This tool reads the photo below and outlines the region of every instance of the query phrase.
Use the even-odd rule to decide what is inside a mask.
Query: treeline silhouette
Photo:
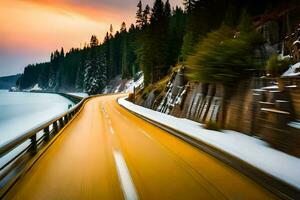
[[[100,42],[96,36],[92,36],[89,44],[80,49],[78,48],[73,48],[65,54],[64,49],[57,50],[51,54],[50,62],[29,65],[25,68],[24,72],[17,82],[19,89],[24,89],[32,87],[37,84],[43,89],[53,91],[85,91],[91,94],[101,93],[101,92],[110,80],[120,74],[123,78],[127,78],[134,77],[136,73],[141,69],[144,73],[144,80],[146,85],[156,82],[167,74],[171,67],[186,60],[194,52],[199,41],[206,37],[207,33],[217,29],[225,22],[233,26],[238,26],[243,7],[252,16],[263,13],[267,9],[271,9],[281,2],[280,0],[268,0],[264,1],[256,0],[183,0],[184,8],[178,7],[172,8],[169,1],[155,0],[151,9],[149,5],[143,6],[140,0],[137,5],[136,24],[131,24],[128,29],[123,21],[120,30],[114,32],[112,25],[104,38],[103,42]]]

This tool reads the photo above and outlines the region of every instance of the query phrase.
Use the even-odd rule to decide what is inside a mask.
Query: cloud
[[[128,27],[130,23],[134,23],[136,10],[137,0],[67,0],[10,0],[1,2],[0,7],[0,75],[15,72],[21,72],[20,70],[28,64],[43,61],[47,61],[50,54],[53,50],[64,47],[66,51],[72,47],[79,47],[89,40],[92,34],[97,35],[100,40],[102,40],[111,23],[116,31],[124,20]],[[143,5],[149,4],[151,7],[154,0],[143,0]],[[180,4],[182,0],[170,0],[171,4]]]
[[[22,0],[22,1],[40,6],[46,8],[50,11],[54,11],[63,15],[67,13],[72,13],[78,15],[97,21],[105,22],[109,23],[112,20],[119,20],[120,22],[125,21],[131,21],[134,17],[135,11],[134,13],[135,7],[135,0],[126,0],[121,1],[111,0],[113,1],[105,0],[98,1],[92,0],[88,1],[72,0],[41,0],[37,1],[33,0]]]

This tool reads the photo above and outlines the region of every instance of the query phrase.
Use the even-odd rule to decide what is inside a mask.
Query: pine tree
[[[155,0],[152,10],[152,12],[150,20],[152,24],[154,24],[160,21],[164,18],[164,4],[162,0]]]
[[[84,83],[85,91],[90,95],[97,94],[101,92],[104,86],[103,85],[102,69],[102,65],[99,59],[99,57],[92,55],[91,56],[86,62],[86,64],[85,69],[86,67],[84,78]]]
[[[56,50],[52,55],[52,59],[49,72],[49,88],[51,89],[55,89],[56,86],[57,88],[58,82],[58,77],[57,77],[59,66],[60,58],[60,54],[58,50]]]
[[[147,26],[149,22],[150,14],[150,9],[149,5],[146,5],[146,6],[143,12],[142,19],[142,26],[143,28]]]
[[[109,34],[108,32],[107,32],[104,38],[103,43],[103,44],[107,44],[105,43],[109,42],[110,39]]]
[[[110,39],[113,38],[113,25],[111,23],[110,27],[110,31],[109,35]]]
[[[80,91],[82,88],[83,83],[83,79],[82,78],[84,77],[83,68],[81,65],[80,66],[77,71],[76,76],[75,87],[76,91]]]
[[[99,45],[99,42],[96,36],[94,35],[92,35],[91,38],[90,42],[90,46],[91,48],[95,47]]]
[[[121,25],[120,32],[122,33],[127,32],[126,25],[124,21]]]
[[[140,0],[137,5],[138,9],[136,15],[136,25],[138,29],[141,29],[143,25],[143,15],[142,4],[141,0]]]
[[[101,77],[101,86],[100,84],[101,90],[105,87],[108,82],[109,79],[108,74],[108,65],[106,52],[103,50],[100,55],[101,55],[100,57],[100,61]]]
[[[164,13],[165,17],[169,18],[171,15],[171,7],[169,1],[170,0],[167,0],[164,7]]]
[[[61,48],[60,57],[63,58],[65,57],[63,56],[65,56],[63,47]]]
[[[185,22],[186,16],[183,11],[182,8],[177,6],[173,12],[172,17],[169,18],[168,43],[168,60],[167,64],[170,65],[175,65],[181,59],[179,55],[182,47],[184,34],[185,32]]]
[[[134,30],[135,32],[135,28],[134,24],[131,24],[129,30],[129,31],[131,34]]]
[[[122,68],[122,77],[125,78],[129,77],[130,76],[128,68],[128,59],[127,61],[128,55],[128,51],[127,36],[125,35],[123,40],[122,43],[122,62],[121,60]]]

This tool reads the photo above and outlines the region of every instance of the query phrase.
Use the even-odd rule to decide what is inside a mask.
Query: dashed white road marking
[[[111,134],[114,134],[114,130],[113,130],[112,126],[110,126],[110,130]]]
[[[128,200],[138,200],[138,196],[133,182],[129,171],[125,161],[120,151],[115,150],[113,153],[115,161],[117,168],[118,175],[120,180],[124,196],[125,199]]]
[[[108,124],[110,131],[111,134],[114,134],[114,130],[112,126],[111,120],[108,118],[107,122],[108,120]]]
[[[102,109],[106,118],[108,118],[109,117],[107,112],[105,108],[103,106]]]

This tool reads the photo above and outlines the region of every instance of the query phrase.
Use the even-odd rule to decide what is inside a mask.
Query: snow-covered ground
[[[10,140],[22,134],[26,131],[37,125],[50,119],[68,110],[68,106],[69,104],[73,105],[74,103],[67,99],[59,95],[55,94],[37,93],[15,92],[11,92],[0,90],[0,125],[1,129],[0,134],[0,146]]]
[[[86,93],[81,93],[77,92],[79,93],[67,93],[74,96],[75,96],[84,98],[90,96]]]
[[[44,90],[37,85],[39,84],[35,84],[34,86],[28,89],[25,89],[21,91],[28,92],[36,91],[40,91]]]
[[[233,131],[225,130],[221,132],[204,129],[201,124],[190,120],[175,117],[149,109],[136,105],[128,101],[121,97],[118,102],[128,109],[159,123],[164,124],[189,136],[213,146],[230,154],[237,157],[242,160],[261,170],[274,176],[300,189],[300,159],[289,155],[268,146],[268,144],[256,138],[248,136],[244,134]]]
[[[133,79],[129,80],[125,85],[125,90],[124,88],[123,92],[128,93],[132,93],[134,89],[135,88],[136,88],[142,85],[144,81],[144,76],[142,73],[138,80],[134,81]]]
[[[287,71],[283,73],[282,77],[289,77],[300,76],[300,62],[297,63],[290,67]]]
[[[134,88],[141,87],[144,81],[144,77],[142,72],[138,72],[136,75],[139,77],[135,82],[134,79],[128,79],[130,80],[122,79],[120,75],[116,77],[112,80],[110,82],[105,88],[103,91],[103,94],[114,93],[132,93]]]

